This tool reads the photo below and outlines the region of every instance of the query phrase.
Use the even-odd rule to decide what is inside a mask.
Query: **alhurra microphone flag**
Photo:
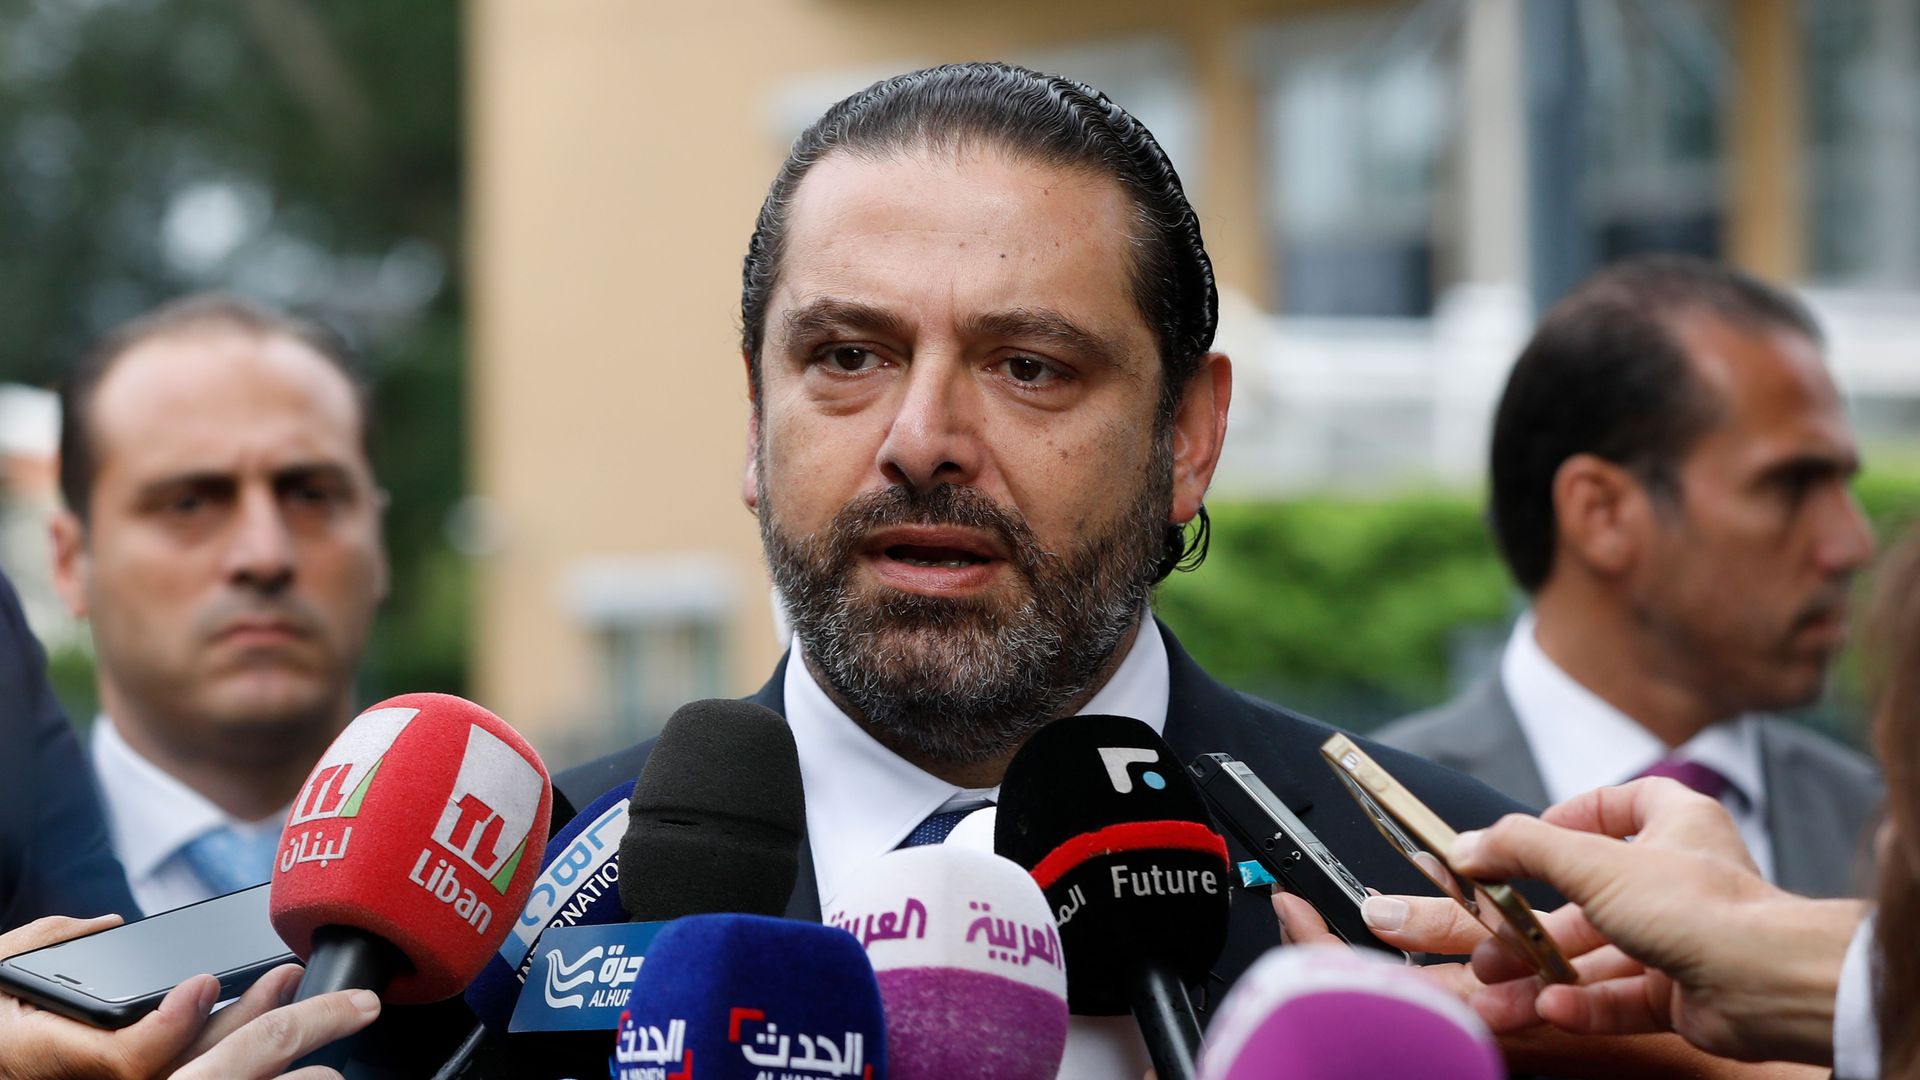
[[[843,886],[824,919],[860,939],[874,968],[886,1014],[890,1071],[895,1080],[1052,1080],[1058,1073],[1068,1034],[1066,969],[1061,945],[1047,901],[1026,870],[1001,856],[942,844],[892,851],[869,864]]]
[[[1471,1008],[1414,971],[1376,954],[1335,946],[1292,946],[1272,949],[1239,979],[1219,1009],[1201,1065],[1200,1080],[1266,1080],[1275,1076],[1301,1080],[1349,1080],[1376,1077],[1420,1077],[1424,1080],[1499,1080],[1506,1075],[1495,1040]]]
[[[350,928],[389,942],[407,958],[410,969],[397,972],[382,997],[399,1004],[439,1000],[459,992],[484,964],[526,902],[546,839],[552,791],[537,753],[512,728],[481,706],[446,694],[409,694],[380,703],[357,717],[324,753],[293,803],[272,874],[271,913],[275,928],[298,956],[310,956],[316,930],[330,926]]]

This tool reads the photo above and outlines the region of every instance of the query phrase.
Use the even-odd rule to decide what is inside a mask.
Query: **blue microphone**
[[[613,1042],[610,1063],[615,1080],[670,1080],[675,1077],[721,1080],[756,1080],[769,1075],[788,1080],[885,1080],[887,1073],[886,1025],[876,978],[860,943],[843,929],[750,914],[687,915],[663,927],[651,944]]]
[[[542,868],[523,911],[499,949],[464,993],[467,1004],[493,1035],[504,1035],[536,954],[535,945],[549,929],[625,922],[628,917],[620,902],[618,852],[628,819],[628,804],[636,783],[630,780],[606,792],[573,819],[546,846]]]

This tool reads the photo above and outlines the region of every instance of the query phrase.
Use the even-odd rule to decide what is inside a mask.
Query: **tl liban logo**
[[[288,823],[289,827],[319,819],[357,816],[386,753],[419,710],[411,708],[396,707],[371,710],[358,716],[331,745],[316,766],[294,802]]]
[[[482,727],[471,726],[458,775],[432,836],[443,849],[479,873],[503,896],[525,854],[526,844],[540,800],[542,781],[537,769],[510,746]]]

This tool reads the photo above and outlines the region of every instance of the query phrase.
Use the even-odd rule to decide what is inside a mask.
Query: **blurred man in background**
[[[1788,890],[1814,896],[1846,895],[1864,888],[1862,851],[1883,790],[1870,761],[1770,713],[1814,702],[1846,634],[1850,580],[1874,552],[1869,527],[1849,488],[1859,460],[1838,393],[1823,364],[1820,332],[1803,305],[1779,290],[1704,260],[1667,256],[1628,261],[1595,275],[1549,312],[1514,368],[1496,416],[1491,455],[1491,524],[1506,564],[1532,603],[1513,631],[1497,673],[1446,706],[1383,728],[1377,738],[1472,774],[1523,802],[1541,806],[1642,775],[1669,775],[1726,805],[1763,873]]]
[[[353,675],[388,578],[380,528],[384,498],[370,470],[368,392],[345,345],[323,328],[230,297],[204,296],[171,303],[110,333],[70,371],[62,390],[61,483],[67,509],[54,521],[55,582],[75,615],[89,620],[97,658],[101,713],[93,727],[90,750],[114,845],[141,908],[156,912],[265,881],[287,807],[315,760],[351,717]]]

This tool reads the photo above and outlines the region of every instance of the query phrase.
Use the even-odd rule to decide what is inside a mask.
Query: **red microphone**
[[[537,753],[519,734],[487,709],[453,695],[407,694],[377,704],[356,717],[321,757],[296,799],[285,827],[271,877],[270,912],[275,930],[307,965],[296,1000],[347,987],[371,989],[394,1004],[430,1003],[456,995],[480,972],[528,900],[547,838],[552,795],[548,774]]]

